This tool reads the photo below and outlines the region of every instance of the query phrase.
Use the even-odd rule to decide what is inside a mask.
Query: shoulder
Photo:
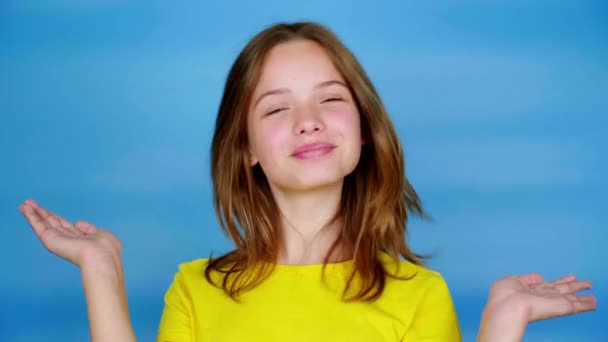
[[[428,334],[435,334],[439,337],[432,340],[453,341],[460,340],[458,322],[454,305],[448,286],[444,278],[439,272],[423,266],[415,264],[407,260],[395,259],[389,255],[384,255],[385,267],[388,273],[392,273],[400,278],[387,277],[386,286],[379,303],[384,307],[386,311],[392,312],[402,320],[408,331],[408,339],[416,340],[429,337]]]
[[[389,273],[401,277],[411,277],[413,281],[415,279],[419,282],[439,282],[443,281],[443,278],[439,272],[422,265],[418,265],[407,260],[401,259],[397,259],[387,253],[381,252],[379,258],[385,267],[385,270]]]
[[[191,274],[199,274],[204,271],[209,263],[210,258],[199,258],[192,260],[186,261],[178,264],[178,271],[181,273],[190,275]]]
[[[206,258],[201,258],[179,263],[171,284],[166,294],[167,298],[174,297],[187,298],[189,302],[201,296],[208,296],[208,295],[217,293],[215,286],[206,279],[205,272],[210,259]]]
[[[400,259],[396,259],[385,253],[381,253],[381,259],[388,273],[396,277],[387,276],[387,294],[389,297],[394,296],[400,297],[404,296],[408,297],[408,301],[416,301],[435,296],[449,297],[449,290],[446,281],[440,272],[434,270],[424,266],[415,264],[407,260]]]
[[[439,272],[423,266],[415,264],[409,261],[400,259],[396,263],[392,257],[388,256],[390,260],[389,265],[386,269],[390,272],[392,267],[393,272],[398,267],[397,275],[408,280],[387,278],[386,291],[382,298],[385,306],[404,322],[404,340],[413,341],[462,341],[457,314],[451,294],[445,279]]]
[[[196,283],[196,284],[200,284],[201,280],[205,279],[205,271],[210,262],[210,258],[200,258],[182,262],[177,265],[177,269],[175,274],[174,281],[188,284],[189,285]]]

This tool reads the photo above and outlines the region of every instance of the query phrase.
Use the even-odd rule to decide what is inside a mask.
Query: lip
[[[297,148],[292,154],[293,157],[300,159],[309,159],[318,157],[326,154],[332,151],[336,146],[332,144],[324,142],[316,142],[302,145]]]

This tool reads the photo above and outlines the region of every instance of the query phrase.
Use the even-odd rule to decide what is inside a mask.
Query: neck
[[[323,262],[331,246],[341,233],[342,227],[342,220],[338,219],[330,223],[339,209],[342,189],[342,182],[334,185],[305,192],[285,191],[273,188],[273,194],[280,211],[280,221],[282,233],[282,241],[279,249],[278,264],[318,264]],[[338,246],[336,251],[331,257],[329,262],[335,262],[350,258],[350,256]]]

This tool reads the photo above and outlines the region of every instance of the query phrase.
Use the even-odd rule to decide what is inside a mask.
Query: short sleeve
[[[462,339],[456,312],[447,284],[443,278],[439,273],[432,273],[428,286],[418,307],[411,325],[403,341],[420,342],[460,342]]]
[[[157,335],[156,342],[189,342],[193,341],[192,337],[190,296],[186,284],[183,267],[181,264],[179,270],[176,274],[164,297],[164,306]]]

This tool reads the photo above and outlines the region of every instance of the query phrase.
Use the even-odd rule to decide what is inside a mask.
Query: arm
[[[502,305],[492,303],[488,303],[483,312],[477,339],[477,342],[509,342],[522,341],[525,329],[528,323],[525,318],[523,307],[519,306],[511,306],[506,303]]]
[[[35,201],[27,200],[19,208],[30,224],[35,234],[49,251],[58,256],[75,264],[80,268],[87,305],[91,337],[91,342],[131,342],[136,340],[130,322],[126,294],[121,256],[122,245],[119,239],[107,230],[99,228],[85,221],[79,221],[73,224],[61,217],[41,207]]]
[[[107,341],[118,342],[135,342],[136,338],[133,331],[129,315],[122,263],[119,256],[116,263],[92,263],[84,265],[81,270],[84,291],[86,299],[89,320],[91,339],[92,342],[103,342]]]

